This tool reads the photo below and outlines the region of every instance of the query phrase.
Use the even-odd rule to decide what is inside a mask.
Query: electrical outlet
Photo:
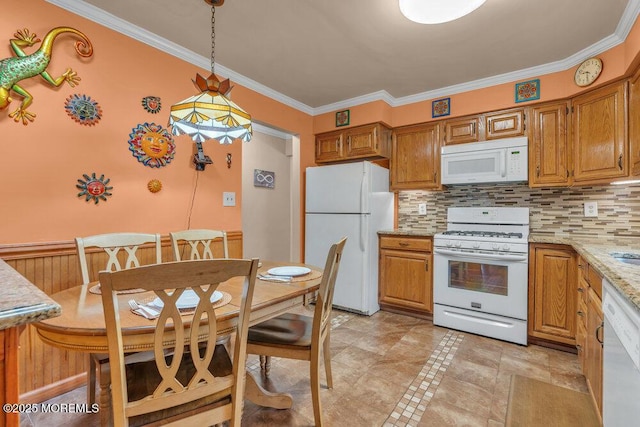
[[[236,196],[235,192],[223,192],[223,206],[227,207],[236,206],[235,196]]]
[[[418,211],[419,215],[426,215],[427,211],[427,207],[426,203],[420,203],[418,206]]]
[[[598,217],[598,209],[597,202],[585,202],[584,205],[584,216],[587,217]]]

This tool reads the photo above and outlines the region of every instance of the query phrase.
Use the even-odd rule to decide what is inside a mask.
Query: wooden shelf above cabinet
[[[391,129],[382,123],[374,123],[355,127],[318,134],[316,136],[315,162],[319,164],[328,163],[346,162],[357,160],[365,160],[385,158],[389,158],[391,154]]]

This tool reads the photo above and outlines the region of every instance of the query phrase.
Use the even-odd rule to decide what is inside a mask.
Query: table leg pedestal
[[[112,408],[111,403],[111,390],[110,365],[106,363],[101,365],[99,372],[100,372],[99,385],[99,401],[100,423],[101,427],[107,427],[112,425],[112,419],[111,412]]]
[[[278,409],[287,409],[291,408],[293,404],[293,400],[291,395],[286,393],[277,393],[269,392],[259,385],[251,372],[246,372],[246,379],[245,398],[258,405]]]

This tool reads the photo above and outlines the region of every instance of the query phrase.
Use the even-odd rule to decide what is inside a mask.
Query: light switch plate
[[[419,215],[426,215],[427,211],[427,207],[426,203],[420,203],[418,206],[418,211]]]
[[[225,207],[229,207],[236,206],[235,196],[236,196],[235,192],[223,192],[223,206]]]
[[[585,202],[584,205],[584,216],[587,217],[598,217],[598,209],[597,202]]]

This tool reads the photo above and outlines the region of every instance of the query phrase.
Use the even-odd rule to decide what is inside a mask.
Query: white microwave
[[[441,183],[445,185],[450,184],[464,184],[510,182],[526,182],[528,178],[528,142],[527,137],[514,137],[490,141],[442,146],[441,151]]]

